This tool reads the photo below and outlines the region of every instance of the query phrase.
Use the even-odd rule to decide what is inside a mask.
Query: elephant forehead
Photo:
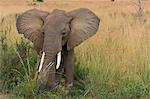
[[[67,23],[68,25],[67,18],[68,17],[62,16],[54,15],[56,16],[48,16],[45,21],[45,29],[50,28],[48,29],[60,30],[60,31],[64,29],[66,25]]]
[[[67,22],[68,18],[65,14],[54,14],[47,16],[46,21],[47,22],[52,24],[53,22],[53,24],[57,24],[61,22],[65,22],[63,23]]]

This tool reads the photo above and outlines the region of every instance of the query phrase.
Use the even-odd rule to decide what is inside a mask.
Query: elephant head
[[[20,34],[24,34],[25,38],[26,38],[33,42],[35,48],[38,53],[43,52],[42,59],[44,63],[42,70],[46,76],[43,81],[45,86],[49,87],[54,86],[55,86],[56,81],[55,80],[55,73],[56,69],[55,69],[60,63],[60,57],[57,58],[56,56],[61,56],[61,51],[63,46],[65,45],[67,50],[70,50],[82,43],[82,42],[90,37],[95,34],[98,29],[100,20],[99,19],[93,12],[88,9],[84,8],[80,8],[69,12],[64,12],[66,11],[56,9],[51,12],[51,13],[43,11],[36,9],[29,10],[25,12],[18,17],[16,25],[17,29]],[[50,68],[49,63],[51,63],[51,62],[55,63],[54,65],[55,65]],[[56,60],[57,60],[57,64],[56,64]]]

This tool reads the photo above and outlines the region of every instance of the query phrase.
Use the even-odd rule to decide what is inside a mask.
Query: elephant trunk
[[[59,66],[61,61],[59,60],[61,60],[60,56],[61,58],[61,53],[60,53],[62,48],[61,43],[61,38],[59,37],[54,36],[56,35],[53,35],[49,36],[45,36],[44,41],[43,50],[43,54],[42,56],[40,66],[42,67],[39,67],[39,71],[42,71],[40,72],[42,81],[41,84],[41,88],[39,89],[45,90],[49,90],[55,87],[56,85],[56,76],[55,78],[56,68],[60,67]],[[42,65],[43,63],[43,67]]]
[[[60,39],[62,38],[56,35],[52,35],[48,34],[50,35],[45,35],[44,39],[43,50],[45,53],[45,57],[44,61],[45,59],[44,64],[46,65],[50,64],[52,61],[53,63],[56,62],[56,58],[58,53],[61,52],[62,48],[62,43],[61,45],[62,41],[61,43],[62,40]]]

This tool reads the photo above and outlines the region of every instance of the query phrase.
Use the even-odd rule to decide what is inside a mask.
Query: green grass
[[[1,18],[1,22],[0,31],[0,35],[1,40],[0,47],[0,66],[1,70],[0,74],[0,78],[2,81],[3,87],[3,91],[15,94],[17,98],[22,97],[28,99],[33,98],[37,99],[54,98],[54,99],[61,98],[82,98],[89,99],[93,98],[98,99],[146,99],[150,98],[150,52],[149,44],[150,44],[149,34],[149,30],[150,30],[148,21],[143,21],[143,17],[139,19],[135,14],[115,13],[116,12],[109,13],[104,12],[101,18],[102,20],[100,30],[96,35],[75,49],[76,59],[74,73],[74,87],[69,91],[64,86],[64,80],[62,77],[61,83],[56,90],[50,92],[42,93],[38,93],[38,81],[36,73],[37,65],[37,55],[32,45],[28,40],[22,39],[18,35],[14,24],[16,19],[17,15],[11,15],[7,17]],[[145,17],[149,15],[148,12]]]
[[[70,93],[64,86],[64,81],[63,77],[61,83],[58,87],[58,89],[44,94],[39,92],[39,78],[37,72],[37,56],[36,52],[29,42],[28,41],[24,39],[20,39],[19,41],[12,45],[8,46],[7,41],[8,40],[4,37],[7,35],[2,35],[1,38],[3,40],[1,44],[1,66],[1,70],[0,75],[2,82],[1,82],[3,86],[2,88],[4,93],[14,93],[19,99],[19,97],[23,97],[26,99],[34,98],[38,98],[41,99],[39,97],[43,98],[48,97],[77,97],[81,95],[85,90],[85,82],[89,80],[87,80],[88,73],[89,73],[87,68],[83,68],[79,67],[80,62],[76,61],[74,72],[74,84],[75,86],[71,89]]]

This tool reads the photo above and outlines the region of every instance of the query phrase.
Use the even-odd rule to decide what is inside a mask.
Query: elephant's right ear
[[[20,34],[24,34],[25,38],[26,38],[33,42],[33,43],[36,48],[36,49],[40,50],[38,49],[42,49],[43,41],[43,36],[42,27],[44,23],[44,19],[50,14],[47,12],[36,9],[32,9],[30,10],[29,10],[20,15],[17,19],[16,25],[17,27],[17,29]]]

